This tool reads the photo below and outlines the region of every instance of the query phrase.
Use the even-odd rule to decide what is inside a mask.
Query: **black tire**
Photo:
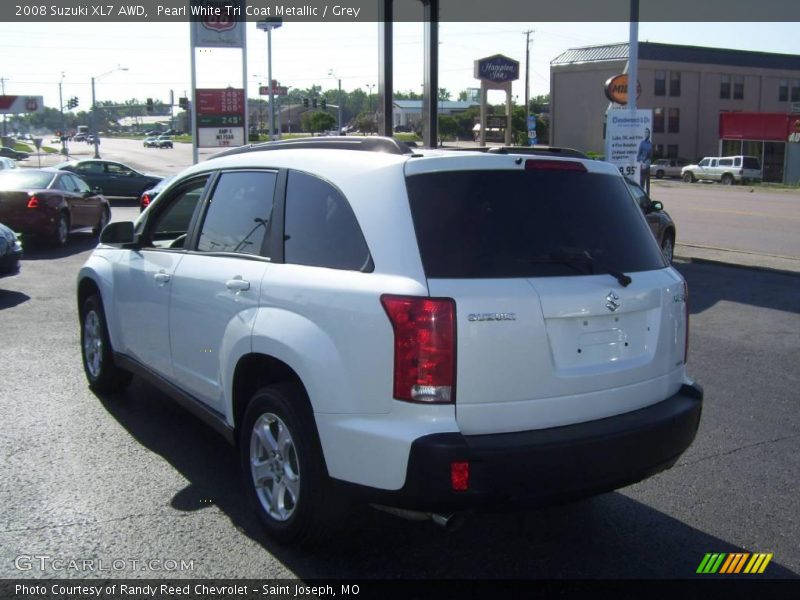
[[[694,183],[695,179],[692,173],[688,172],[683,175],[683,181],[687,183]]]
[[[90,388],[97,393],[112,393],[120,391],[129,385],[132,377],[131,373],[116,366],[113,356],[113,352],[108,333],[102,302],[99,296],[93,295],[85,300],[81,308],[81,353],[84,370]]]
[[[664,171],[662,170],[657,170],[655,174],[655,177],[658,179],[662,179],[664,176]]]
[[[69,240],[70,224],[69,215],[65,212],[61,212],[59,215],[55,231],[52,238],[53,244],[59,247],[66,246]]]
[[[667,231],[663,237],[660,245],[661,247],[662,254],[669,264],[672,264],[674,256],[674,233]]]
[[[105,208],[102,213],[100,219],[97,224],[93,229],[92,232],[95,237],[99,238],[100,235],[105,226],[109,223],[110,219],[110,213],[109,209]]]
[[[721,178],[721,183],[724,185],[731,185],[734,183],[733,176],[728,173],[724,173]]]
[[[262,388],[255,393],[248,404],[239,434],[240,460],[248,497],[269,536],[283,544],[312,545],[328,538],[342,525],[347,511],[347,501],[333,490],[327,472],[310,405],[304,390],[299,384],[278,384]],[[282,446],[274,442],[281,438],[285,441]],[[255,474],[259,466],[264,477]],[[256,486],[257,479],[262,485]]]

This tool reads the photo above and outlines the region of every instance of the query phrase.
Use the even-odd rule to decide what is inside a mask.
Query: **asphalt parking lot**
[[[236,453],[219,437],[139,379],[121,397],[99,398],[87,389],[81,366],[74,288],[77,271],[95,243],[86,236],[75,235],[66,249],[28,247],[20,276],[0,281],[0,398],[5,414],[0,424],[0,459],[5,468],[0,484],[0,578],[84,577],[367,578],[691,578],[706,552],[772,552],[774,556],[764,576],[795,579],[800,573],[798,490],[800,460],[800,279],[792,275],[693,263],[678,264],[691,289],[690,373],[705,387],[706,401],[697,440],[673,469],[640,484],[571,505],[518,514],[478,515],[450,534],[427,522],[410,522],[365,509],[340,536],[313,552],[283,549],[264,537],[241,492]],[[192,561],[187,570],[147,571],[128,562],[126,568],[103,573],[45,569],[20,570],[18,557],[42,555],[71,559]]]

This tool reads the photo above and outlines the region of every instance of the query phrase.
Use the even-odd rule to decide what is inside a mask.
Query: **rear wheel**
[[[721,179],[721,183],[724,185],[732,185],[734,180],[733,179],[732,175],[728,174],[730,173],[726,173],[722,175]]]
[[[299,384],[279,384],[262,388],[254,394],[247,407],[240,431],[240,459],[248,495],[269,535],[279,542],[289,544],[310,544],[326,538],[338,528],[346,512],[346,503],[331,488],[312,414],[305,392]]]
[[[110,220],[110,212],[107,208],[103,210],[99,220],[97,224],[92,231],[94,236],[99,237],[101,233]]]
[[[662,170],[657,170],[655,174],[656,179],[660,179],[664,177],[664,171]]]
[[[81,312],[81,347],[84,370],[91,389],[99,393],[113,393],[123,389],[131,382],[132,374],[116,366],[109,337],[101,299],[98,295],[93,295],[85,300]]]
[[[59,214],[59,215],[53,240],[54,244],[58,246],[65,246],[68,242],[69,237],[70,223],[68,215],[64,212]]]
[[[688,172],[683,175],[683,181],[687,183],[694,183],[695,179],[692,173]]]

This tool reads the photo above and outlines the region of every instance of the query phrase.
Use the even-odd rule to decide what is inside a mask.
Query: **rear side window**
[[[540,277],[606,273],[611,269],[627,273],[659,269],[666,266],[642,215],[621,178],[609,175],[563,171],[492,170],[433,173],[410,176],[406,179],[412,215],[424,268],[428,278],[487,278]]]
[[[754,157],[743,157],[743,167],[747,169],[753,169],[757,170],[760,169],[760,163],[758,159]]]
[[[733,164],[733,159],[720,159],[719,162],[719,166],[732,166]]]
[[[296,264],[348,270],[369,270],[371,266],[370,255],[362,233],[350,206],[342,194],[328,182],[302,172],[290,171],[288,177],[285,216],[285,262]]]
[[[203,252],[228,252],[257,255],[261,254],[269,229],[272,212],[275,184],[277,177],[276,172],[256,171],[228,172],[221,175],[214,189],[200,235],[197,250]]]

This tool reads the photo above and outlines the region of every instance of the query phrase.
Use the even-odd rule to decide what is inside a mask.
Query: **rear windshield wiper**
[[[616,269],[594,258],[588,250],[584,249],[567,250],[565,249],[558,249],[549,252],[545,255],[527,258],[522,260],[527,263],[550,264],[563,264],[572,268],[586,275],[586,270],[579,267],[577,263],[582,263],[588,265],[590,274],[595,274],[595,265],[601,268],[616,279],[623,287],[627,287],[632,281],[631,277]]]

